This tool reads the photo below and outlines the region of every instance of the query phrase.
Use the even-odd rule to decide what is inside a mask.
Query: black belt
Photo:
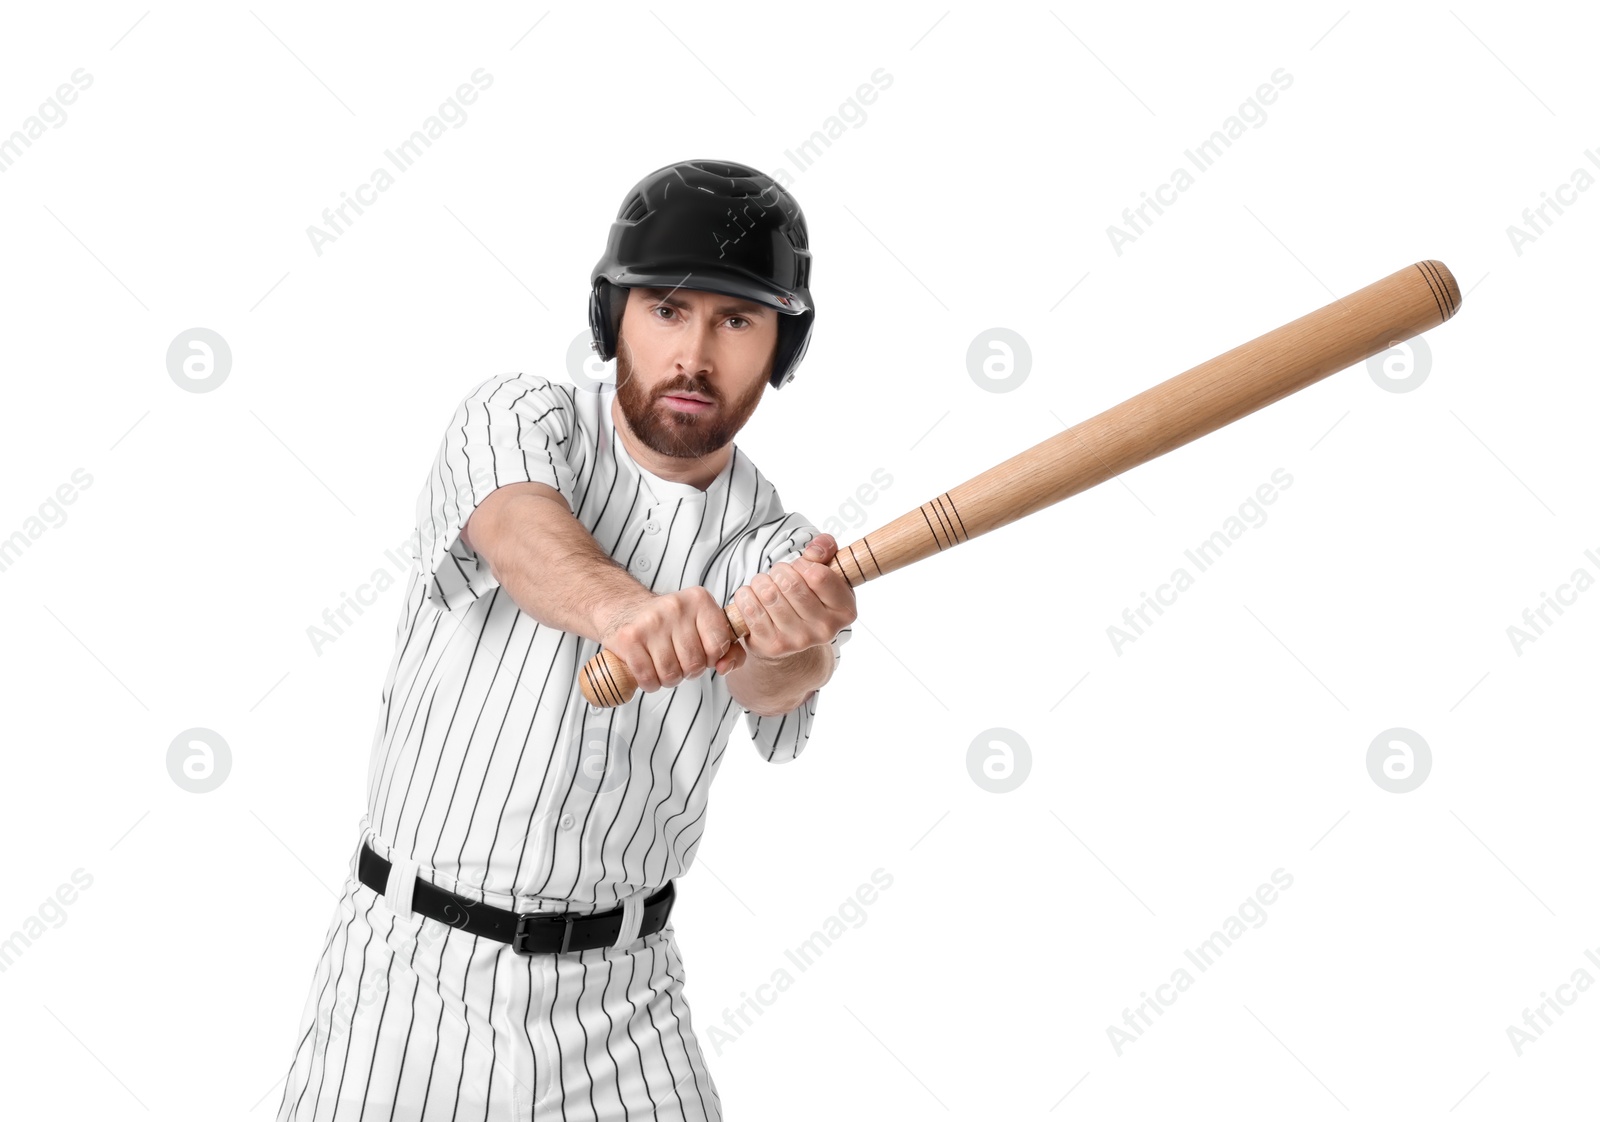
[[[418,877],[413,890],[412,907],[417,913],[475,935],[510,943],[515,951],[522,954],[574,952],[612,946],[621,932],[623,912],[622,906],[586,915],[516,913],[452,893]],[[654,934],[666,925],[675,897],[675,883],[670,880],[644,901],[638,937]],[[359,857],[359,877],[362,883],[381,895],[386,892],[391,862],[379,855],[367,844],[363,844]]]

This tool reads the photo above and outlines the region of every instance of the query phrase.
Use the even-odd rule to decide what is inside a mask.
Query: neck
[[[631,428],[617,398],[613,394],[610,409],[614,426],[626,450],[634,461],[659,478],[672,482],[690,485],[702,491],[706,490],[725,468],[732,454],[732,442],[704,456],[696,458],[671,457],[657,452],[640,441]]]

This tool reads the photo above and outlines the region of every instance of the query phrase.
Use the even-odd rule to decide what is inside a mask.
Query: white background
[[[406,542],[417,494],[453,404],[482,378],[517,369],[563,378],[607,228],[629,186],[660,165],[702,156],[785,170],[810,223],[818,326],[796,381],[767,398],[739,439],[793,508],[850,540],[1084,417],[1422,258],[1442,259],[1468,294],[1458,317],[1426,335],[1433,365],[1419,389],[1389,393],[1359,365],[1069,501],[858,590],[859,623],[800,761],[773,767],[735,743],[674,917],[696,1026],[729,1118],[1168,1118],[1202,1108],[1236,1118],[1574,1117],[1593,1105],[1600,994],[1584,990],[1520,1056],[1506,1031],[1600,953],[1593,704],[1600,591],[1588,590],[1520,651],[1506,630],[1600,553],[1593,493],[1595,237],[1600,191],[1586,191],[1518,254],[1507,231],[1600,152],[1592,85],[1595,21],[1580,6],[1428,5],[492,5],[461,9],[269,3],[9,6],[0,29],[0,137],[22,125],[80,67],[94,82],[0,177],[5,390],[0,535],[30,538],[1,574],[9,762],[0,809],[0,938],[21,928],[79,868],[92,880],[0,974],[8,1116],[265,1120],[276,1108],[310,974],[358,833],[370,739],[404,581],[318,654],[306,631]],[[480,66],[494,83],[422,159],[319,256],[306,233]],[[1294,483],[1137,641],[1116,651],[1106,632],[1281,467]],[[1293,85],[1120,255],[1106,234],[1281,67]],[[188,393],[167,374],[168,343],[198,325],[228,340],[233,368],[216,391]],[[1410,794],[1391,794],[1368,774],[1368,745],[1391,727],[1411,728],[1431,747],[1431,772]],[[168,776],[168,745],[194,726],[217,731],[231,752],[226,782],[197,796]],[[1022,386],[994,394],[968,374],[968,345],[994,326],[1020,332],[1033,355]],[[1013,792],[989,793],[968,774],[969,745],[996,726],[1027,742],[1032,770]],[[1208,972],[1184,959],[1280,868],[1294,881]],[[804,973],[785,959],[881,867],[894,884]],[[893,82],[801,171],[788,156],[882,68]],[[1107,1030],[1186,964],[1194,982],[1120,1055]],[[746,1027],[723,1016],[786,965],[795,981]],[[28,520],[80,469],[93,479],[36,540]],[[881,467],[893,480],[855,511],[850,499]]]

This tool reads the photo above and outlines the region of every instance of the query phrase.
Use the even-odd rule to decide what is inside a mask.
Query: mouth
[[[672,409],[685,413],[699,413],[712,408],[713,404],[709,399],[697,394],[663,394],[662,400]]]

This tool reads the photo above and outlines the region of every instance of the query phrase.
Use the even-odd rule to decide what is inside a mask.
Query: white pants
[[[373,1117],[400,1122],[453,1119],[515,1120],[567,1118],[607,1122],[626,1118],[721,1122],[720,1102],[695,1035],[683,991],[685,975],[670,921],[662,930],[626,945],[564,954],[519,955],[504,943],[472,935],[402,908],[360,882],[355,855],[328,931],[303,1013],[277,1122],[325,1122]]]

